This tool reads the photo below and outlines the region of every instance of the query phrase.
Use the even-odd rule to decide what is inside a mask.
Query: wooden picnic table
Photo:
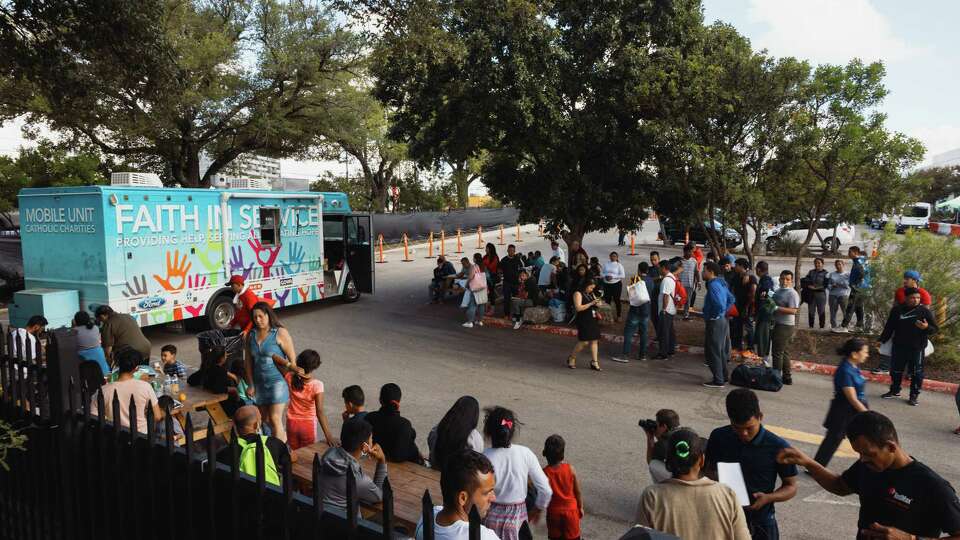
[[[172,415],[180,422],[182,427],[186,430],[186,414],[196,412],[202,409],[206,410],[214,424],[215,434],[222,434],[229,443],[231,429],[233,425],[232,421],[222,408],[221,402],[229,398],[228,394],[223,393],[219,394],[208,391],[201,387],[188,386],[184,381],[180,386],[179,392],[187,398],[181,400],[182,406],[172,411]],[[207,433],[207,424],[194,424],[194,440],[199,440],[205,438]]]
[[[425,491],[429,490],[432,498],[438,505],[441,500],[440,481],[440,472],[412,462],[395,463],[387,462],[388,475],[394,496],[394,526],[403,529],[412,537],[422,512],[422,498]],[[314,454],[323,455],[329,447],[325,442],[319,442],[293,451],[293,475],[302,490],[312,494],[312,473]],[[364,518],[379,521],[382,510],[382,504],[360,506],[361,514]],[[373,478],[377,461],[372,459],[359,460],[364,473]]]

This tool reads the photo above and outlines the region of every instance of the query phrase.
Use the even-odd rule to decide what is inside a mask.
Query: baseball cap
[[[912,279],[918,282],[922,281],[921,280],[921,275],[918,271],[914,270],[908,270],[903,274],[904,279]]]

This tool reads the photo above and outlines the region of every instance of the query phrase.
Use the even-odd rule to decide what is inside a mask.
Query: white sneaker
[[[629,363],[630,359],[625,357],[619,356],[613,356],[612,355],[611,360],[620,363]]]
[[[519,330],[522,326],[522,321],[516,321],[513,326],[514,331],[515,330]]]
[[[482,321],[479,321],[475,323],[477,326],[483,327],[484,325]]]
[[[473,328],[474,326],[475,325],[471,322],[466,322],[462,324],[463,327],[468,328]]]

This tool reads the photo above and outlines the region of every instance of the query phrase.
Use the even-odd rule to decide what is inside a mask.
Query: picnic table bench
[[[434,501],[440,501],[440,472],[412,462],[395,463],[387,462],[388,476],[394,495],[394,517],[395,527],[402,529],[409,535],[413,536],[416,526],[420,519],[422,510],[422,498],[425,491],[429,490]],[[318,442],[293,452],[293,475],[301,490],[312,494],[312,474],[314,454],[322,455],[330,447],[324,442]],[[382,504],[368,505],[361,504],[360,509],[361,515],[366,519],[377,521],[382,513]],[[372,459],[359,460],[364,473],[372,478],[375,472],[376,460]]]

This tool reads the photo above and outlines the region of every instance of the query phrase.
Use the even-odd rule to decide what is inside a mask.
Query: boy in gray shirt
[[[777,306],[777,310],[774,314],[774,327],[772,335],[772,354],[773,368],[782,374],[782,380],[785,385],[792,385],[791,366],[787,351],[794,335],[796,323],[796,315],[799,311],[800,295],[793,287],[794,276],[792,272],[784,269],[779,276],[780,288],[774,292],[773,299]]]

